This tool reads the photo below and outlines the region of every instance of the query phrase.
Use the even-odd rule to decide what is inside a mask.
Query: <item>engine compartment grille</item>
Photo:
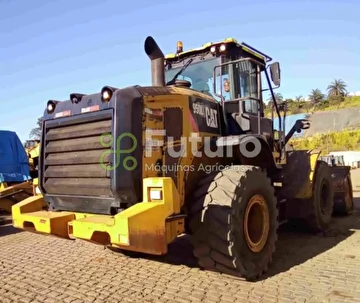
[[[112,121],[110,116],[100,120],[83,122],[70,125],[59,126],[55,125],[45,126],[45,134],[43,142],[43,159],[42,170],[43,186],[47,194],[49,194],[107,197],[113,197],[110,187],[110,171],[105,170],[104,165],[110,162],[111,152]],[[103,135],[103,141],[100,140]]]

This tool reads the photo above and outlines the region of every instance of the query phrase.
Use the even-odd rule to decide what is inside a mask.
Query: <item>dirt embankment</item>
[[[337,110],[332,111],[316,112],[309,115],[307,119],[309,119],[311,123],[310,129],[305,132],[304,136],[308,137],[318,133],[333,132],[340,131],[344,129],[353,129],[360,128],[360,107],[355,107],[351,108],[348,108]]]

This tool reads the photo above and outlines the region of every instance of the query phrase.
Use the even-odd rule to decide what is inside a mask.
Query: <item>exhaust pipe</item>
[[[154,39],[150,36],[148,36],[145,41],[144,46],[145,51],[151,61],[151,69],[152,85],[155,86],[165,86],[165,71],[164,66],[165,58],[163,53],[159,47]]]

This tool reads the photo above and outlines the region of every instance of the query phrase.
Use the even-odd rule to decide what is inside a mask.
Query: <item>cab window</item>
[[[250,61],[243,61],[236,64],[235,69],[235,73],[237,76],[239,83],[240,97],[243,98],[250,97],[260,99],[259,96],[258,88],[257,65]],[[244,103],[245,111],[248,113],[257,114],[258,110],[259,103],[255,100],[245,100]]]
[[[235,98],[234,90],[233,79],[231,75],[232,65],[224,65],[220,67],[218,66],[216,69],[216,81],[215,85],[217,94],[215,97],[216,100],[220,102],[221,100],[222,99],[218,96],[221,95],[225,101],[231,100]],[[226,61],[231,61],[224,57],[223,56],[221,64],[222,63],[226,63]]]
[[[214,68],[219,62],[217,58],[212,58],[214,59],[203,60],[190,64],[176,79],[181,79],[189,81],[191,84],[191,88],[198,91],[209,95],[217,98],[213,91],[213,72]],[[165,71],[166,82],[170,81],[174,77],[176,73],[178,73],[182,66],[177,67],[169,69]],[[187,60],[184,60],[184,64],[185,64]]]

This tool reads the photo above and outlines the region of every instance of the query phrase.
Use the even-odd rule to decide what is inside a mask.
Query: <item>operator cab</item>
[[[179,82],[195,90],[212,96],[217,102],[221,102],[226,128],[224,135],[235,135],[247,133],[256,133],[266,135],[272,142],[273,136],[273,120],[264,118],[264,105],[262,95],[263,91],[272,90],[270,79],[266,69],[270,66],[271,78],[276,87],[280,87],[280,69],[278,61],[267,66],[267,62],[272,61],[270,57],[244,43],[239,43],[232,37],[220,42],[204,44],[201,48],[184,51],[182,42],[178,42],[177,53],[165,56],[165,78],[167,85],[176,84],[175,79],[180,80]],[[263,90],[261,80],[264,74],[269,87]]]

